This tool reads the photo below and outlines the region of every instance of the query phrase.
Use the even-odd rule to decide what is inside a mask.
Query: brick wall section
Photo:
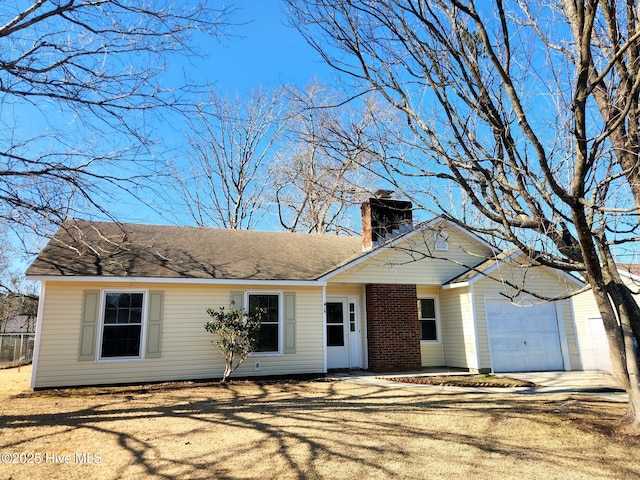
[[[394,372],[421,369],[420,339],[416,289],[416,285],[376,284],[369,284],[366,289],[367,328],[369,365],[369,369],[375,372]]]

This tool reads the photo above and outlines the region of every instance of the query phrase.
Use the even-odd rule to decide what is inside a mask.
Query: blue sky
[[[209,81],[213,82],[217,90],[242,93],[253,87],[261,85],[271,86],[293,83],[303,85],[316,76],[327,82],[332,80],[332,73],[319,56],[304,40],[296,30],[286,24],[287,20],[281,0],[241,0],[235,3],[238,9],[234,17],[234,21],[250,23],[232,27],[230,31],[231,36],[218,42],[210,41],[199,47],[209,55],[200,73]]]
[[[282,0],[231,0],[230,4],[237,8],[231,21],[238,24],[230,27],[228,37],[217,40],[209,36],[202,35],[197,49],[204,54],[204,58],[194,58],[190,63],[181,58],[168,59],[164,80],[170,84],[181,81],[183,72],[201,84],[207,83],[212,85],[216,92],[233,96],[237,93],[242,95],[248,93],[250,89],[262,86],[269,88],[284,84],[304,85],[316,78],[328,83],[332,82],[334,73],[322,60],[315,50],[310,47],[293,27],[288,26]],[[168,219],[142,205],[133,203],[131,199],[116,192],[113,199],[104,207],[121,221],[149,223],[168,223]],[[46,131],[46,122],[37,122],[38,111],[32,112],[28,106],[13,117],[16,121],[16,127],[26,134],[32,134],[31,130]],[[179,124],[163,127],[157,132],[166,148],[179,147],[184,141],[184,132]],[[149,198],[150,203],[168,203],[171,199]],[[97,212],[87,212],[90,218]]]
[[[318,53],[308,45],[295,29],[287,24],[287,18],[282,0],[238,0],[233,3],[236,9],[231,21],[238,24],[230,27],[228,37],[218,39],[202,36],[202,42],[196,47],[205,57],[195,58],[188,62],[181,58],[169,59],[164,80],[172,83],[181,81],[184,73],[200,84],[211,84],[216,93],[233,97],[237,94],[244,97],[252,88],[262,87],[271,88],[285,84],[305,85],[315,78],[327,83],[334,82],[334,73],[322,60]],[[149,208],[131,204],[131,198],[116,196],[117,200],[108,205],[107,210],[121,221],[145,223],[175,223],[176,219],[161,215]],[[185,148],[183,124],[180,120],[175,125],[163,127],[160,134],[164,148],[179,152]],[[160,209],[171,205],[170,193],[165,190],[159,195],[164,198],[149,198],[148,203],[157,204]],[[264,229],[272,228],[268,223],[258,227]],[[159,160],[170,160],[162,157],[163,153],[159,153]],[[185,223],[189,224],[192,219],[186,218]]]

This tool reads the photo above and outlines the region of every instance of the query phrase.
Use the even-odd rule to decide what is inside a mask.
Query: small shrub
[[[220,350],[225,358],[225,369],[222,379],[223,383],[257,347],[259,336],[260,324],[263,311],[257,308],[253,313],[235,309],[231,308],[227,312],[223,306],[217,310],[210,309],[206,312],[213,319],[205,324],[205,330],[218,336],[218,340],[212,341]]]

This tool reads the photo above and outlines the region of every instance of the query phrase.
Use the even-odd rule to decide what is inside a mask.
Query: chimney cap
[[[373,194],[374,197],[379,198],[390,198],[391,196],[394,192],[394,190],[382,189],[377,189]]]

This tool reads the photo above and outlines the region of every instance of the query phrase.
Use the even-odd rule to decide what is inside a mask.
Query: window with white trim
[[[248,311],[252,312],[257,308],[263,310],[259,335],[260,335],[256,352],[259,353],[278,353],[281,351],[280,344],[282,315],[281,314],[281,295],[278,293],[269,293],[258,292],[254,293],[248,293]]]
[[[101,318],[101,330],[100,359],[129,358],[142,358],[142,351],[143,327],[145,319],[145,291],[129,292],[105,291],[103,295]]]
[[[418,300],[418,312],[420,324],[421,340],[424,341],[439,341],[439,337],[437,317],[436,301],[435,298],[422,298]]]

